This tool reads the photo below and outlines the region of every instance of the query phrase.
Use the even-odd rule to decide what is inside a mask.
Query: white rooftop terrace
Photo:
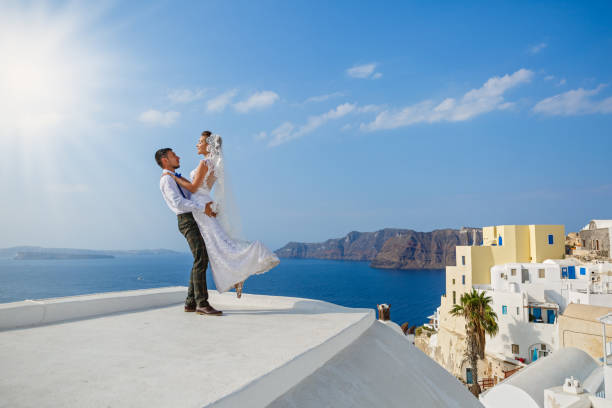
[[[389,406],[474,407],[482,406],[462,384],[413,346],[393,328],[376,321],[373,310],[349,308],[314,300],[244,294],[242,299],[236,299],[233,293],[220,294],[209,290],[211,304],[225,312],[221,317],[203,316],[182,312],[186,287],[168,288],[110,293],[4,304],[0,305],[0,406],[23,407],[57,406],[68,407],[141,407],[230,407],[337,406]]]

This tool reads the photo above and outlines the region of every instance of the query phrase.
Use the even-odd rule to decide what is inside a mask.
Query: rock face
[[[448,265],[455,265],[455,246],[460,245],[480,245],[482,241],[482,230],[478,228],[464,228],[460,230],[446,229],[424,232],[402,229],[385,229],[374,232],[352,232],[343,238],[328,240],[322,243],[302,243],[292,242],[274,252],[281,258],[307,258],[364,261],[371,261],[371,266],[376,268],[399,269],[441,269]]]

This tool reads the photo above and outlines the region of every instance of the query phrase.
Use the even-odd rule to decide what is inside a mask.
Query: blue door
[[[562,267],[562,278],[567,278],[568,276],[568,268],[566,267]]]
[[[546,321],[550,324],[554,324],[555,318],[555,314],[554,310],[549,310],[551,309],[547,310],[547,315],[548,321]]]
[[[576,275],[575,266],[570,266],[569,265],[568,270],[569,279],[576,279]]]
[[[538,358],[538,352],[537,348],[534,348],[533,351],[532,358],[532,362],[536,361]]]
[[[501,246],[502,246],[503,240],[502,242],[502,238],[501,234],[498,238],[498,245]]]
[[[472,372],[471,368],[466,368],[466,380],[467,384],[471,384],[473,383],[473,379]]]

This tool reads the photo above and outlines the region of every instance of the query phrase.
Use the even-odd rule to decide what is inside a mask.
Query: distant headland
[[[301,258],[347,260],[358,261],[370,261],[370,265],[375,268],[392,269],[442,269],[449,265],[455,265],[455,246],[460,245],[480,245],[482,241],[482,228],[463,227],[459,230],[455,229],[441,229],[428,232],[419,232],[408,229],[398,229],[388,228],[373,232],[360,232],[354,231],[341,238],[332,239],[319,243],[309,243],[291,242],[274,252],[281,258]]]
[[[0,249],[0,258],[11,258],[17,260],[49,260],[94,259],[110,259],[120,257],[150,255],[159,255],[178,254],[180,253],[172,250],[164,249],[136,250],[97,250],[85,249],[63,248],[47,248],[35,246],[19,246],[15,247],[5,248]]]

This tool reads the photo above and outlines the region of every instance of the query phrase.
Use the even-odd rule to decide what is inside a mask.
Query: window
[[[455,284],[455,280],[453,277],[452,282],[453,286]]]
[[[540,279],[544,279],[545,277],[545,269],[538,269],[538,276]]]
[[[457,292],[453,291],[453,304],[456,304],[456,293]]]
[[[465,285],[465,275],[462,275],[462,284]]]
[[[508,306],[504,305],[502,307],[502,314],[506,315],[507,313],[507,307]]]
[[[586,275],[586,268],[582,267],[580,269],[580,275]]]
[[[512,344],[512,353],[515,354],[519,354],[519,345],[515,344]]]
[[[502,238],[502,237],[501,234],[498,238],[498,245],[501,246],[502,246],[502,241],[503,243]]]
[[[517,317],[520,313],[520,309],[517,305],[516,310]]]
[[[465,256],[462,256],[462,265],[466,265],[466,263]]]
[[[512,268],[511,271],[511,276],[516,276],[516,268]]]
[[[554,244],[554,241],[553,236],[554,235],[550,234],[548,236],[548,244],[550,245]]]

